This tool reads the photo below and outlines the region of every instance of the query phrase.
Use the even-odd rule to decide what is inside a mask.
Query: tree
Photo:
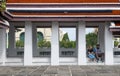
[[[89,46],[95,46],[97,43],[97,34],[93,33],[88,33],[86,36],[86,45]]]
[[[41,39],[38,43],[38,47],[49,47],[47,48],[51,47],[51,45],[50,41],[42,40]]]
[[[119,43],[116,39],[114,42],[114,47],[117,47]]]
[[[24,41],[20,40],[17,40],[16,43],[16,47],[19,48],[20,47],[24,47]]]
[[[62,41],[60,41],[60,47],[69,48],[75,48],[76,46],[76,41],[70,41],[68,35],[68,33],[65,33],[63,37]]]
[[[62,41],[69,42],[70,41],[68,35],[68,33],[65,33],[63,37]]]

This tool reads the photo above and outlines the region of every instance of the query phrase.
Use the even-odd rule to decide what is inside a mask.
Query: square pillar
[[[59,23],[57,22],[52,22],[52,33],[51,46],[51,65],[59,65]]]
[[[33,25],[32,28],[32,34],[33,32],[32,36],[33,40],[32,38],[33,42],[32,46],[33,44],[33,56],[34,56],[38,55],[39,57],[39,53],[37,49],[37,29],[35,25]]]
[[[33,51],[32,53],[33,49],[32,42],[33,44],[32,37],[32,22],[28,21],[29,22],[25,22],[25,35],[24,48],[24,66],[28,66],[32,65],[32,57]]]
[[[16,46],[15,41],[15,28],[13,23],[11,23],[9,29],[9,34],[8,32],[9,36],[8,34],[9,38],[8,36],[9,40],[9,43],[8,46],[9,44],[8,49],[8,56],[12,57],[16,55],[15,46]]]
[[[100,44],[100,48],[102,52],[105,52],[105,38],[104,40],[105,32],[104,34],[105,28],[104,29],[105,25],[99,25],[98,30],[98,35],[99,39],[98,43]]]
[[[2,61],[2,65],[5,65],[6,57],[6,29],[2,28],[1,30],[0,28],[0,57],[1,59],[0,60]]]
[[[108,65],[113,65],[113,37],[112,32],[109,31],[110,22],[105,22],[104,30],[105,29],[104,35],[105,37],[104,36],[105,45],[104,43],[105,47],[105,64]]]
[[[77,39],[78,45],[77,44],[78,47],[78,65],[86,65],[87,60],[86,57],[86,41],[85,28],[85,22],[81,21],[80,22],[79,20],[77,29],[78,31],[78,41]]]

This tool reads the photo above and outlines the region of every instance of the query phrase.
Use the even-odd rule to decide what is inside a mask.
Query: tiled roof
[[[26,20],[31,21],[29,20],[34,21],[48,21],[52,20],[52,21],[56,20],[61,21],[77,21],[81,20],[90,21],[120,21],[120,3],[113,3],[115,4],[111,3],[76,3],[72,4],[68,3],[69,4],[61,3],[63,4],[59,3],[52,4],[48,3],[32,3],[28,4],[24,3],[18,4],[20,3],[7,3],[7,7],[5,12],[3,14],[8,20],[15,21],[22,21]]]
[[[0,28],[8,28],[9,26],[8,22],[5,20],[1,18],[3,17],[0,17]]]
[[[119,0],[9,0],[6,2],[11,3],[97,3],[102,2],[100,3],[107,2],[105,3],[112,2],[119,2]]]

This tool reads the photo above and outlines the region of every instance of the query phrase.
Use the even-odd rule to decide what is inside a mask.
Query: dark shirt
[[[99,48],[94,48],[93,51],[97,53],[101,53],[101,49]]]
[[[93,52],[93,49],[88,49],[88,52],[91,52],[89,53]]]

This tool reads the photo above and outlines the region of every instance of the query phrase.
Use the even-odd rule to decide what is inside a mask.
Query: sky
[[[71,41],[75,41],[76,39],[76,29],[74,28],[61,28],[61,29],[64,33],[68,33],[69,38]],[[88,32],[93,32],[94,30],[94,28],[86,28],[86,34],[90,33]]]

